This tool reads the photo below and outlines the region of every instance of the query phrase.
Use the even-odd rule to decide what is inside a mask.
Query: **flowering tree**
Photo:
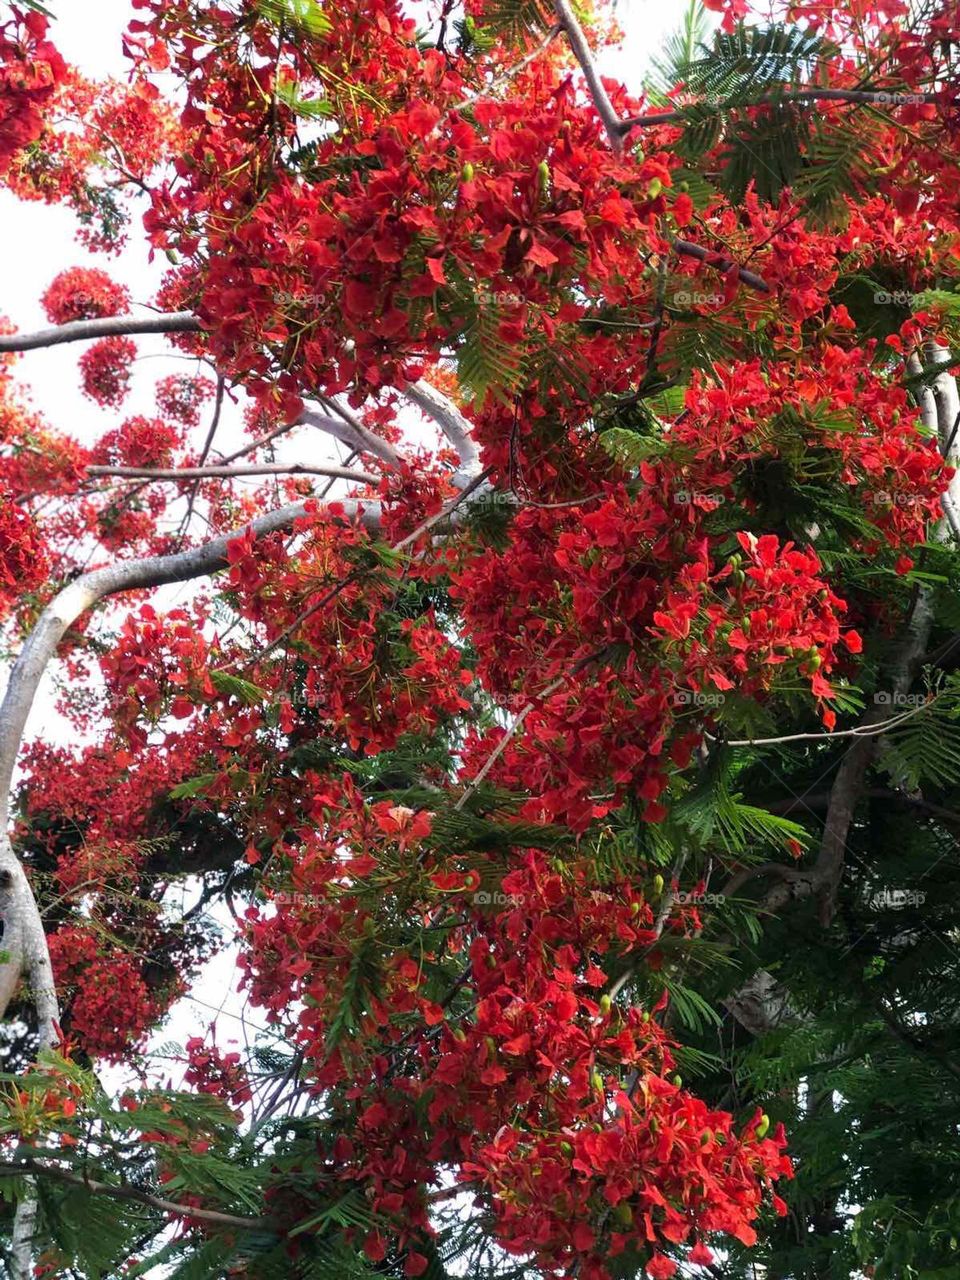
[[[106,264],[36,281],[51,329],[0,336],[0,601],[14,661],[0,715],[0,1003],[8,1028],[0,1155],[9,1274],[222,1276],[612,1276],[744,1275],[760,1256],[770,1277],[946,1274],[956,1243],[947,1176],[923,1186],[871,1146],[880,1078],[932,1081],[938,1100],[956,1101],[957,1071],[944,1040],[957,1011],[916,946],[921,927],[953,954],[955,885],[941,869],[945,912],[908,925],[925,894],[891,879],[881,833],[911,812],[911,851],[924,874],[956,833],[959,687],[951,673],[960,510],[953,480],[960,405],[951,371],[960,315],[957,6],[805,0],[755,20],[743,0],[718,0],[718,31],[694,7],[647,85],[614,83],[598,70],[617,35],[611,6],[540,0],[476,0],[409,12],[396,0],[325,6],[314,0],[133,0],[125,82],[92,83],[64,62],[39,5],[0,8],[0,179],[21,201],[63,201]],[[209,912],[231,921],[245,993],[272,1033],[241,1050],[200,1035],[178,1050],[183,1088],[162,1087],[147,1042],[215,946]],[[79,386],[104,410],[100,438],[83,444],[31,408],[16,353],[77,342]],[[157,381],[155,417],[123,415],[140,334],[166,334],[179,371]],[[107,268],[141,238],[171,266],[143,316]],[[53,669],[81,746],[22,739],[41,676]],[[851,1104],[862,1141],[844,1177],[816,1156]],[[246,405],[246,443],[229,453],[217,440],[226,402]],[[105,1091],[96,1068],[122,1061],[131,1086]],[[824,997],[826,955],[851,974]],[[157,587],[196,584],[176,609]],[[784,1119],[800,1134],[794,1184]]]

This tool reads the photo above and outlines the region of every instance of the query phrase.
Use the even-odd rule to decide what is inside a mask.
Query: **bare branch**
[[[623,147],[623,132],[622,123],[615,110],[603,84],[584,32],[568,0],[554,0],[554,8],[561,26],[566,33],[574,54],[581,67],[597,112],[606,131],[614,153],[621,154]]]
[[[262,1230],[272,1224],[269,1217],[246,1217],[177,1203],[126,1184],[111,1184],[83,1177],[68,1170],[33,1159],[23,1161],[0,1163],[0,1177],[36,1176],[49,1178],[82,1188],[92,1195],[103,1195],[114,1199],[136,1203],[182,1218],[192,1218],[215,1225],[252,1230]]]
[[[473,474],[480,470],[480,451],[472,436],[472,426],[451,399],[425,381],[421,380],[404,388],[403,394],[415,403],[420,410],[434,421],[450,442],[460,458],[462,471]]]
[[[79,341],[87,341],[106,336],[121,335],[121,336],[178,332],[200,332],[202,327],[199,321],[192,313],[183,311],[144,317],[118,316],[76,321],[27,334],[0,334],[0,352],[19,352]]]
[[[718,270],[725,273],[737,264],[731,259],[715,253],[695,243],[680,239],[674,239],[670,242],[677,253],[704,262],[708,262]],[[738,275],[740,282],[759,292],[771,293],[770,287],[764,279],[748,269],[738,266]]]
[[[102,476],[163,481],[185,481],[209,478],[239,478],[247,476],[272,475],[317,475],[330,478],[347,480],[362,484],[375,485],[379,482],[379,477],[368,473],[335,466],[315,466],[298,463],[265,463],[239,466],[216,465],[178,468],[145,468],[97,465],[86,467],[87,473],[93,476]]]
[[[315,427],[362,453],[373,455],[392,468],[397,469],[403,467],[403,457],[393,446],[370,430],[349,410],[334,400],[320,397],[320,402],[338,416],[322,415],[307,409],[300,415],[298,422]]]

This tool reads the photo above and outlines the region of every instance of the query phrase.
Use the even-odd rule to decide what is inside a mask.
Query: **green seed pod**
[[[560,1149],[562,1154],[568,1157],[574,1155],[574,1146],[568,1141],[565,1140],[560,1142]]]

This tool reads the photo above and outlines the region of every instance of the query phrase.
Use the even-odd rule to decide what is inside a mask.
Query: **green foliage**
[[[686,69],[696,61],[698,52],[705,44],[710,32],[711,19],[700,0],[689,0],[681,26],[666,39],[661,52],[650,58],[651,71],[644,83],[645,93],[649,101],[656,106],[667,106],[670,101],[668,92],[685,79]]]
[[[753,102],[760,96],[781,86],[810,78],[824,49],[823,40],[813,32],[776,24],[765,28],[749,27],[741,24],[732,32],[717,31],[711,50],[702,48],[699,57],[693,58],[676,68],[689,93],[698,97],[720,97],[728,104]]]
[[[494,304],[484,304],[477,308],[475,319],[466,332],[461,346],[457,353],[457,368],[460,385],[473,399],[479,407],[490,393],[499,398],[509,400],[512,393],[520,383],[523,373],[522,355],[501,332],[502,309]]]
[[[491,31],[507,36],[517,42],[526,36],[544,34],[555,23],[555,15],[552,6],[545,0],[490,0],[484,7],[484,21]]]
[[[302,31],[313,38],[328,34],[332,28],[330,20],[315,0],[256,0],[255,7],[269,21]]]

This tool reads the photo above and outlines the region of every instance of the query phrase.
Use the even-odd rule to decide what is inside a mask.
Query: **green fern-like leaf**
[[[651,58],[651,72],[645,81],[644,88],[647,99],[656,106],[670,106],[669,92],[684,80],[684,70],[696,61],[698,51],[708,39],[712,20],[700,0],[690,0],[685,12],[682,23],[665,42],[661,53]]]
[[[458,378],[461,386],[479,406],[490,392],[507,401],[523,378],[523,357],[500,332],[502,313],[498,306],[479,306],[474,322],[465,333],[462,345],[457,355]]]
[[[701,98],[711,97],[722,98],[726,104],[753,102],[759,97],[786,84],[793,84],[811,76],[824,47],[821,39],[808,31],[776,24],[766,28],[747,27],[741,24],[732,33],[717,32],[712,50],[702,49],[702,55],[691,60],[679,69],[687,91]]]

